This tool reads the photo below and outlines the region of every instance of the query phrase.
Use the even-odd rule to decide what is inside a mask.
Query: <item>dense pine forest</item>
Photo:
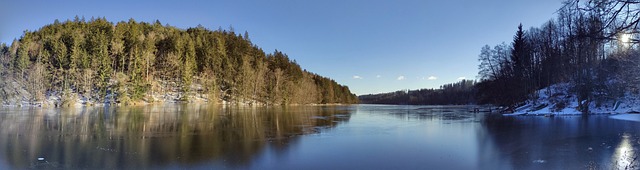
[[[58,20],[35,31],[25,31],[21,38],[13,41],[10,45],[1,44],[0,51],[0,100],[5,104],[25,102],[40,103],[53,100],[53,104],[69,105],[80,99],[94,103],[119,103],[128,104],[141,102],[202,100],[212,102],[273,105],[286,104],[357,103],[357,98],[346,86],[340,85],[333,80],[304,70],[281,51],[266,53],[250,41],[248,33],[238,34],[232,29],[226,30],[220,29],[213,31],[200,26],[186,30],[162,24],[158,21],[152,23],[138,22],[133,19],[116,23],[109,22],[104,18],[91,19],[86,21],[77,17],[72,21],[59,22]]]

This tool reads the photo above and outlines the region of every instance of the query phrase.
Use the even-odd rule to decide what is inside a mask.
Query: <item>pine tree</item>
[[[182,37],[184,38],[186,42],[184,48],[184,54],[181,59],[182,63],[181,76],[182,87],[182,91],[185,95],[183,96],[183,100],[185,100],[189,97],[189,93],[191,88],[192,81],[192,77],[195,70],[195,45],[192,39],[187,35],[186,35]]]
[[[29,60],[28,47],[30,45],[28,42],[24,42],[19,46],[18,50],[14,65],[16,70],[20,73],[19,77],[22,78],[25,76],[25,71],[27,68],[29,64]]]
[[[529,78],[528,69],[531,64],[531,56],[530,56],[527,42],[524,31],[522,29],[522,24],[520,24],[517,31],[512,44],[511,59],[513,63],[512,68],[513,72],[512,77],[508,86],[510,93],[510,100],[515,104],[518,102],[524,101],[530,89],[528,82],[526,82]]]

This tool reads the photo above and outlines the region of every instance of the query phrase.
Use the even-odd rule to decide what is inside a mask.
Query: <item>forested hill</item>
[[[137,102],[205,100],[211,102],[223,102],[254,104],[289,104],[356,103],[358,98],[345,86],[341,85],[330,79],[304,70],[294,61],[290,60],[287,55],[279,51],[267,53],[250,41],[246,32],[242,35],[235,33],[233,29],[212,31],[200,26],[186,30],[162,24],[158,21],[154,23],[136,22],[133,18],[126,22],[113,23],[101,18],[86,21],[77,18],[72,21],[59,22],[58,20],[35,31],[26,31],[19,40],[15,40],[9,45],[3,44],[0,48],[0,88],[0,100],[5,104],[20,102],[51,102],[55,104],[82,99],[97,103],[111,102],[126,103]]]

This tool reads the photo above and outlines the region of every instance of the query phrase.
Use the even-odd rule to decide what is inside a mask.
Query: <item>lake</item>
[[[377,105],[322,106],[259,107],[255,108],[219,106],[167,104],[158,106],[124,107],[92,107],[67,109],[51,108],[0,108],[0,169],[636,169],[640,168],[640,122],[615,119],[608,115],[543,117],[539,116],[502,116],[497,114],[468,112],[475,106],[399,106]]]

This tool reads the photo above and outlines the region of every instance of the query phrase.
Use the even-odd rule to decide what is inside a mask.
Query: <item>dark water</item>
[[[470,113],[471,107],[463,106],[452,107],[436,106],[385,106],[365,105],[343,106],[308,106],[252,108],[182,105],[166,105],[162,106],[65,109],[13,108],[1,108],[0,113],[0,169],[636,169],[640,168],[640,122],[612,119],[608,116],[507,117],[482,113]]]

